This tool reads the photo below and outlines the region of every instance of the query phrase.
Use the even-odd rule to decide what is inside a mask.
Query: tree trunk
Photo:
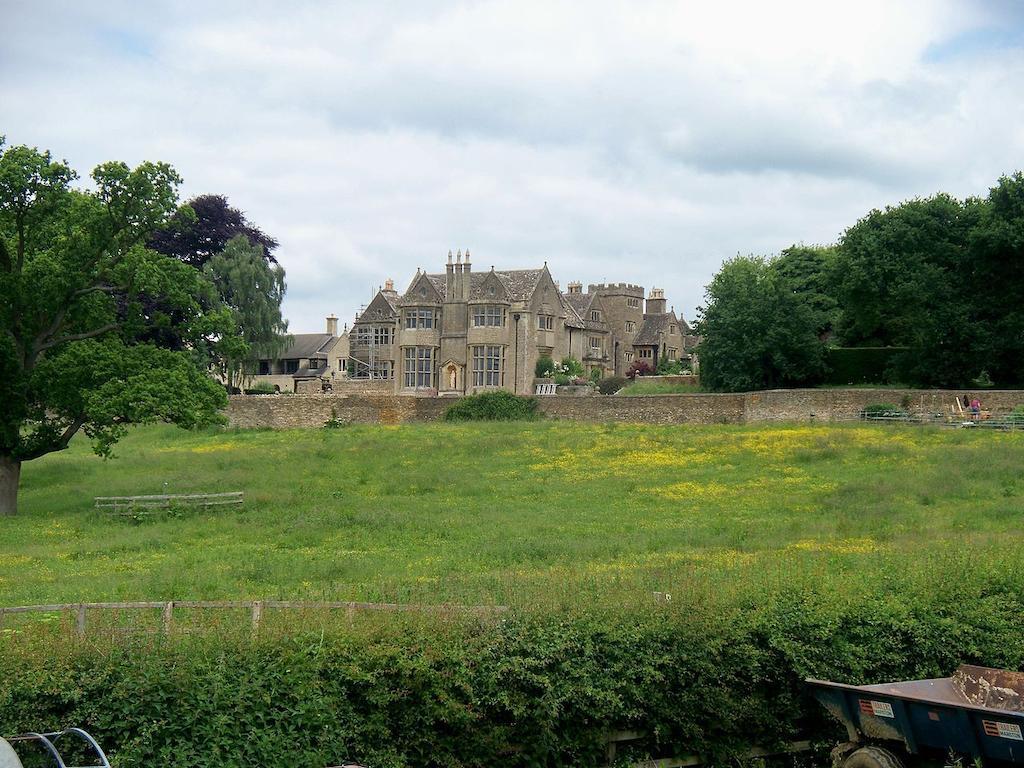
[[[17,498],[21,467],[21,462],[5,456],[0,456],[0,516],[8,516],[16,514],[17,508]]]

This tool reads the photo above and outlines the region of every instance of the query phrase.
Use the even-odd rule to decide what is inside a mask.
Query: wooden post
[[[0,607],[0,632],[2,632],[5,614],[6,612],[4,608]]]
[[[252,632],[253,636],[256,636],[259,630],[262,617],[263,607],[263,601],[253,601],[251,612],[252,620]]]
[[[173,616],[174,601],[169,601],[164,604],[162,615],[162,625],[164,634],[169,636],[171,631]]]
[[[86,609],[85,605],[80,603],[77,607],[76,627],[76,631],[79,638],[84,638],[86,626]]]

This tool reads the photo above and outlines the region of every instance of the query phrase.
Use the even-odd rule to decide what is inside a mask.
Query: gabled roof
[[[576,328],[586,328],[586,325],[579,311],[567,299],[567,294],[561,294],[562,304],[565,310],[566,314],[565,322],[566,326]]]
[[[527,301],[533,296],[546,270],[542,269],[512,270],[493,271],[504,287],[508,298],[512,301]],[[491,272],[470,272],[470,300],[486,299],[483,289],[485,280]],[[446,274],[427,274],[426,276],[438,290],[442,297],[445,295],[446,279]]]
[[[420,304],[426,301],[431,302],[443,301],[445,294],[445,285],[443,279],[439,281],[433,276],[418,272],[409,285],[408,289],[397,301],[398,306],[410,306]],[[420,296],[417,288],[425,280],[430,287],[426,297]],[[431,291],[436,292],[437,296],[432,295]]]
[[[310,334],[291,334],[292,344],[276,357],[276,359],[296,359],[316,357],[326,357],[328,351],[338,337],[323,333],[312,333]]]
[[[566,293],[562,294],[565,304],[573,309],[584,325],[575,327],[583,327],[589,330],[607,332],[607,325],[602,321],[595,321],[590,318],[590,313],[593,303],[599,298],[597,293]]]
[[[669,326],[678,322],[674,312],[662,314],[645,314],[643,322],[633,342],[633,346],[651,346],[660,344],[663,339],[667,340],[669,333]],[[677,327],[677,332],[680,336],[680,348],[682,338],[681,331]]]
[[[378,321],[382,319],[392,319],[398,314],[397,305],[397,293],[393,291],[380,290],[369,304],[358,317],[355,318],[355,323],[362,322],[371,322]]]
[[[545,269],[539,269],[495,271],[495,273],[505,286],[509,298],[515,301],[528,301],[534,294],[543,276]],[[471,298],[473,298],[473,290],[476,286],[474,280],[471,284]]]

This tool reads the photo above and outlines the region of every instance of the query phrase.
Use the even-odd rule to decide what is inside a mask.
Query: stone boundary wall
[[[890,389],[802,389],[730,394],[702,393],[627,397],[609,396],[576,397],[555,395],[538,398],[541,411],[550,418],[588,422],[625,422],[663,424],[733,424],[788,421],[841,421],[855,419],[865,406],[877,403],[903,404],[908,399],[910,412],[925,414],[949,414],[955,398],[964,394],[960,391]],[[431,398],[384,394],[314,394],[310,395],[255,395],[230,397],[227,414],[230,426],[244,428],[269,428],[320,427],[333,418],[346,423],[387,424],[438,421],[453,402],[452,398]],[[1024,403],[1024,390],[1001,390],[979,393],[983,408],[995,414],[1003,414]]]

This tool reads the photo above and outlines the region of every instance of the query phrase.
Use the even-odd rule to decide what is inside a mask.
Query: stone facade
[[[393,393],[421,396],[459,396],[499,388],[522,394],[533,393],[535,366],[541,357],[578,359],[588,374],[596,370],[601,376],[624,375],[633,359],[644,355],[654,368],[660,358],[681,359],[685,353],[684,338],[690,327],[665,306],[664,292],[653,288],[645,312],[643,287],[624,283],[591,285],[584,294],[580,283],[570,283],[568,293],[562,293],[546,265],[539,269],[474,271],[469,252],[449,253],[444,273],[417,272],[404,293],[399,295],[390,279],[355,319],[350,337],[350,354],[355,376],[391,381]]]
[[[338,335],[338,318],[332,315],[327,317],[325,333],[292,334],[290,345],[277,356],[259,360],[255,369],[247,378],[247,386],[268,385],[278,392],[312,393],[322,391],[327,383],[344,376],[349,352],[349,336],[347,330]]]
[[[842,421],[855,419],[866,405],[884,402],[899,404],[906,398],[912,413],[927,414],[949,414],[954,398],[964,393],[956,391],[884,389],[809,389],[730,394],[703,393],[630,397],[610,396],[579,397],[558,395],[539,398],[540,409],[547,417],[583,422],[623,422],[665,424],[731,424],[792,421]],[[430,398],[391,394],[329,395],[255,396],[232,396],[229,400],[228,419],[231,426],[246,428],[267,427],[274,428],[319,427],[333,418],[352,423],[389,424],[440,420],[452,401],[443,397]],[[1024,390],[984,391],[983,407],[994,414],[1003,414],[1024,403]]]

